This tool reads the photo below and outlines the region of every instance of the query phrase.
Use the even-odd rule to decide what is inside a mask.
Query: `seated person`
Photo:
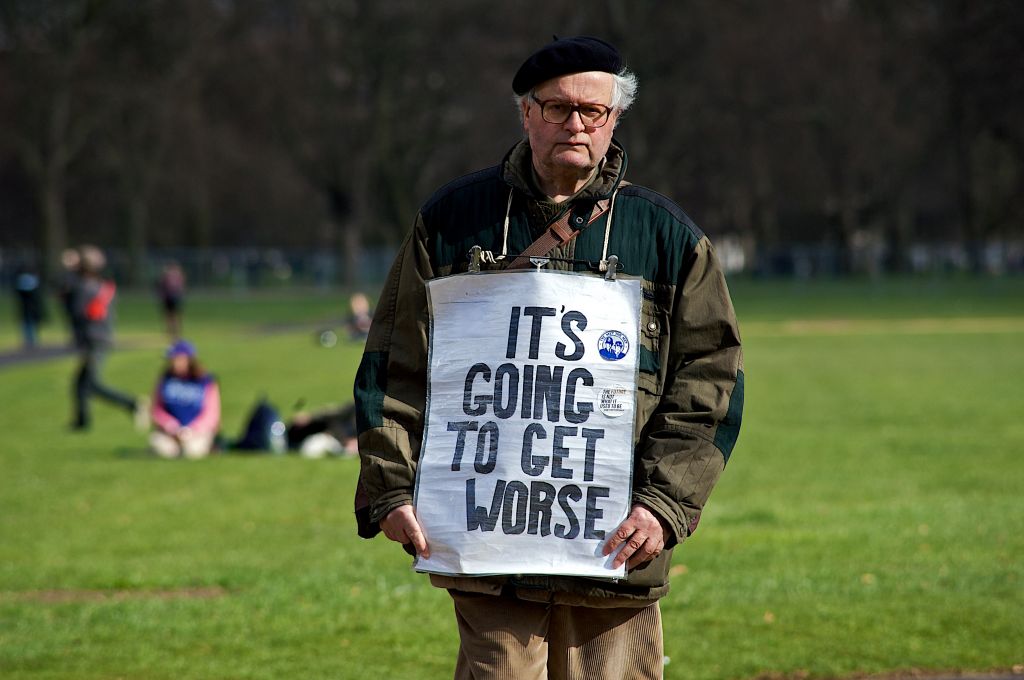
[[[347,321],[347,325],[350,337],[354,340],[365,339],[369,333],[373,315],[368,298],[362,293],[355,293],[350,298],[350,314]]]
[[[301,411],[295,414],[287,427],[287,441],[289,449],[297,449],[304,453],[317,445],[312,442],[326,443],[322,436],[329,436],[336,446],[332,446],[329,452],[334,455],[353,456],[358,453],[355,407],[352,403],[344,406],[331,406],[315,412]],[[314,439],[314,435],[321,436]]]
[[[219,389],[214,376],[206,372],[197,360],[195,347],[189,341],[179,340],[166,351],[168,365],[156,388],[152,406],[152,419],[155,429],[150,435],[149,443],[153,451],[162,457],[169,458],[185,457],[192,459],[205,457],[210,453],[219,428],[221,411]]]

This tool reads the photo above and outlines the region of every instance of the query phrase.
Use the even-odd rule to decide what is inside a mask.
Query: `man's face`
[[[596,167],[608,150],[618,115],[617,109],[611,112],[607,122],[601,127],[590,127],[584,124],[577,112],[573,112],[563,124],[548,123],[541,117],[541,106],[528,97],[522,103],[524,129],[529,139],[535,168],[542,178],[553,178],[572,173],[585,175]],[[535,89],[535,97],[542,101],[555,100],[572,104],[596,104],[607,106],[611,104],[613,92],[613,75],[603,72],[584,72],[558,77],[545,82]]]

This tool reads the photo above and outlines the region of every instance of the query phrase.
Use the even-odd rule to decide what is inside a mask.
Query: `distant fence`
[[[752,274],[760,276],[802,278],[834,277],[849,273],[879,275],[892,271],[926,274],[972,272],[993,275],[1024,275],[1024,241],[994,241],[982,244],[972,254],[959,242],[916,243],[896,255],[878,239],[863,239],[845,251],[836,244],[795,242],[769,248],[758,247],[734,237],[724,236],[715,239],[715,248],[728,274]],[[134,286],[145,287],[155,284],[165,264],[176,262],[184,269],[189,287],[208,288],[255,289],[294,286],[333,288],[352,282],[356,286],[375,287],[384,280],[395,253],[391,248],[366,248],[361,255],[357,272],[348,272],[341,254],[325,250],[233,248],[229,249],[182,249],[152,250],[147,255]],[[38,269],[40,262],[38,251],[27,249],[0,249],[0,285],[9,291],[18,270],[25,266]],[[122,249],[106,249],[110,272],[119,282],[127,282],[132,270],[128,252]]]
[[[149,251],[135,283],[136,288],[155,284],[165,265],[174,261],[184,270],[188,287],[241,289],[298,286],[330,288],[344,284],[353,278],[356,285],[375,284],[383,281],[394,257],[394,251],[387,248],[367,248],[362,253],[357,272],[348,272],[341,256],[335,253],[318,250],[266,249],[241,248],[237,249],[181,249]],[[16,273],[21,267],[40,268],[39,251],[25,249],[13,250],[0,250],[0,284],[9,289]],[[133,267],[128,252],[121,249],[105,249],[109,272],[117,281],[128,281]]]
[[[915,243],[899,251],[895,251],[881,239],[868,237],[857,239],[845,249],[837,243],[810,243],[792,242],[770,247],[752,247],[736,239],[726,238],[715,241],[715,247],[727,273],[750,273],[758,276],[806,279],[852,275],[880,276],[889,273],[932,275],[967,273],[995,276],[1024,274],[1024,240],[992,241],[980,244],[971,252],[960,242]]]

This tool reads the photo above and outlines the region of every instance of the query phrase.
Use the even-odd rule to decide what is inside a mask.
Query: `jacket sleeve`
[[[151,414],[151,418],[155,427],[160,431],[173,435],[176,435],[181,426],[178,420],[166,410],[162,397],[164,379],[161,379],[154,391],[152,399]]]
[[[219,429],[221,414],[221,403],[218,383],[212,380],[204,387],[203,404],[201,411],[189,425],[192,430],[204,434],[216,434]]]
[[[633,501],[648,506],[666,521],[673,534],[666,542],[669,547],[682,541],[695,530],[705,503],[727,462],[738,436],[742,414],[744,385],[743,360],[737,321],[720,263],[706,237],[702,237],[688,258],[676,287],[670,326],[667,370],[660,401],[642,430],[636,452]]]
[[[370,501],[369,520],[378,522],[397,506],[412,503],[417,461],[419,453],[426,397],[428,337],[428,309],[425,284],[433,275],[426,248],[426,235],[421,215],[404,242],[390,271],[378,302],[354,385],[359,452],[361,461],[360,482]]]

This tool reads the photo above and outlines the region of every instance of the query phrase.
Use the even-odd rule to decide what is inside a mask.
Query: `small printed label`
[[[605,415],[613,418],[621,416],[628,410],[629,398],[631,390],[623,387],[611,387],[602,389],[600,394],[599,409]]]

